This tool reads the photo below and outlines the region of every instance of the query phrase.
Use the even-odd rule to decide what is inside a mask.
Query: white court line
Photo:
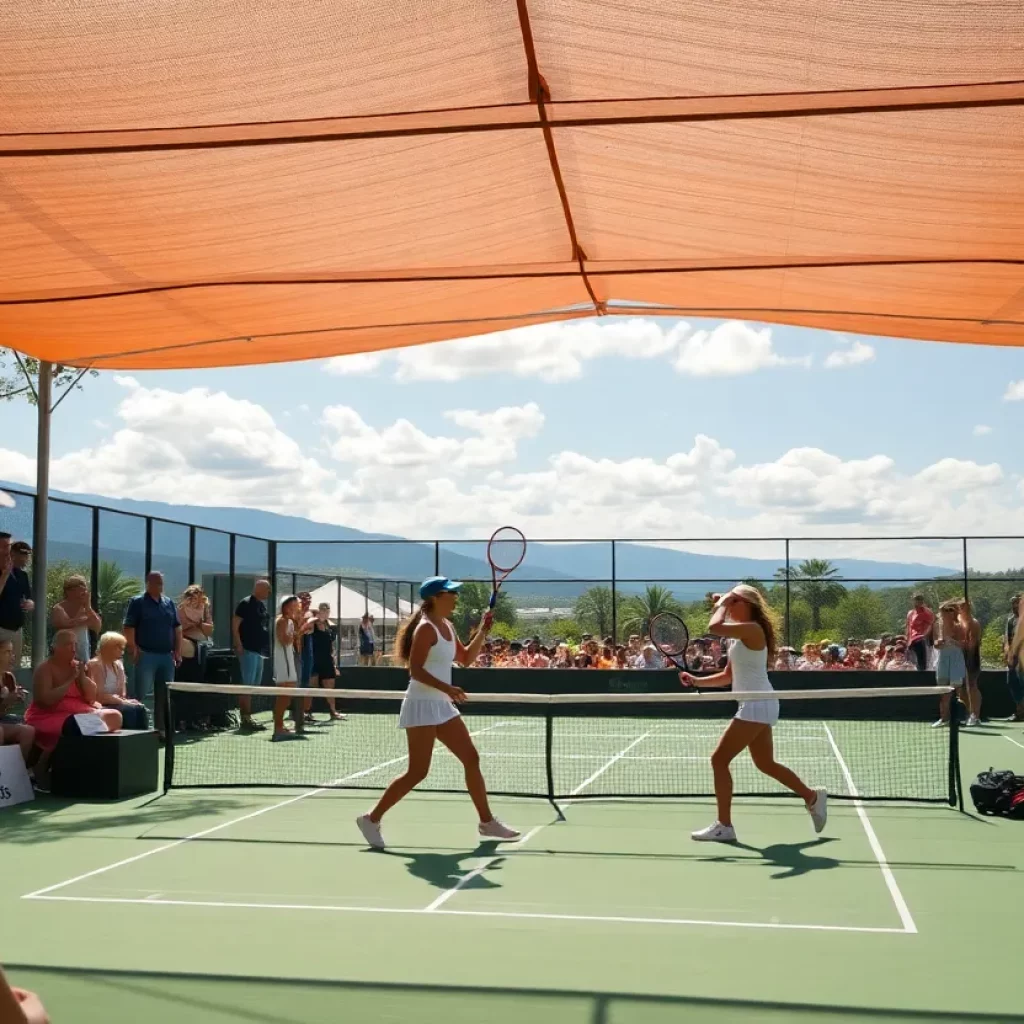
[[[518,912],[404,908],[389,908],[358,906],[338,906],[319,904],[295,904],[147,899],[101,897],[51,896],[38,896],[39,901],[48,901],[105,904],[128,904],[152,906],[187,906],[209,908],[335,912],[404,915],[430,915],[434,917],[455,917],[588,922],[635,925],[640,924],[682,926],[695,926],[779,930],[794,930],[882,934],[909,934],[905,928],[831,925],[775,922],[753,922],[691,919]]]
[[[425,908],[425,912],[435,913],[453,896],[472,880],[481,875],[489,868],[504,858],[504,854],[499,854],[489,858],[461,878],[456,885],[444,891]],[[571,795],[575,796],[626,755],[632,749],[649,736],[650,731],[636,738],[622,750],[613,756],[594,773],[576,788]],[[521,847],[552,822],[548,822],[534,828],[513,845]]]
[[[24,895],[21,899],[32,899],[51,898],[44,895],[74,884],[173,849],[223,830],[232,826],[325,792],[345,782],[360,778],[406,760],[409,755],[403,755],[337,779],[318,788],[310,790],[280,802],[228,821],[164,845]],[[500,727],[498,723],[471,735],[478,735]]]
[[[1024,749],[1024,744],[1017,741],[1008,736],[1003,735],[1003,738],[1009,742],[1023,749]]]
[[[826,722],[821,722],[822,726],[842,771],[851,796],[855,798],[853,802],[876,860],[881,870],[884,880],[901,920],[905,933],[916,934],[918,930],[888,862],[879,840],[868,817],[851,774],[831,731]]]

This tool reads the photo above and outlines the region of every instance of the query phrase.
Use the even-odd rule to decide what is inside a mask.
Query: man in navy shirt
[[[16,673],[21,667],[23,644],[23,630],[26,614],[31,612],[34,607],[30,582],[26,569],[31,555],[31,548],[24,540],[11,544],[9,534],[0,534],[0,640],[11,640],[13,648],[12,668]]]
[[[124,618],[124,632],[130,653],[135,662],[135,697],[143,701],[155,697],[154,720],[158,731],[164,735],[164,686],[174,680],[175,668],[181,664],[182,631],[174,602],[163,595],[164,579],[160,572],[150,572],[146,578],[146,590],[130,601]]]

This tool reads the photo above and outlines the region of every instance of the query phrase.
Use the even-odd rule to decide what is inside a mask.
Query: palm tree
[[[124,573],[116,562],[108,561],[100,561],[97,583],[97,611],[101,618],[104,631],[121,629],[124,619],[124,612],[129,601],[141,592],[142,586],[141,581]]]
[[[657,584],[647,586],[643,594],[630,597],[624,604],[620,622],[623,635],[632,632],[646,633],[653,618],[663,612],[671,612],[681,615],[682,607],[671,591]]]
[[[592,587],[578,597],[574,606],[574,617],[583,629],[593,633],[602,638],[610,634],[612,626],[613,593],[609,587]]]
[[[812,617],[812,628],[816,631],[821,629],[821,612],[824,608],[833,607],[841,601],[847,589],[835,579],[840,570],[829,561],[824,559],[807,559],[795,567],[777,569],[774,577],[784,582],[791,587],[795,594],[804,600],[810,608]]]

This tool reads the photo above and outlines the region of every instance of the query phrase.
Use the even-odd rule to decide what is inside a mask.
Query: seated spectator
[[[36,788],[43,792],[49,792],[50,760],[61,735],[81,735],[81,727],[77,715],[97,715],[111,732],[120,730],[123,716],[115,708],[104,708],[94,700],[88,700],[86,694],[95,692],[95,686],[87,675],[86,664],[75,657],[78,640],[73,629],[58,630],[54,638],[50,657],[37,667],[33,681],[33,697],[25,716],[25,722],[36,729],[36,743],[42,752],[36,764]]]
[[[573,667],[573,656],[567,643],[562,642],[557,646],[553,663],[553,667],[561,669]]]
[[[878,666],[886,671],[917,671],[917,659],[913,651],[909,649],[905,642],[896,642],[893,647],[890,656],[883,665]]]
[[[803,671],[815,671],[822,670],[824,666],[818,647],[811,643],[807,643],[803,645],[801,658],[797,662],[796,669]]]
[[[10,639],[0,639],[0,746],[14,744],[20,747],[27,768],[30,765],[35,741],[35,732],[34,728],[19,721],[10,714],[13,708],[23,703],[28,694],[25,690],[18,686],[12,668],[14,653],[14,642]]]
[[[776,671],[790,671],[796,668],[795,650],[791,647],[780,647],[774,667]]]
[[[177,605],[178,618],[182,629],[181,664],[176,673],[179,681],[201,682],[205,680],[206,657],[214,627],[210,603],[202,587],[196,583],[186,587]]]
[[[845,666],[843,662],[841,651],[838,645],[832,644],[826,650],[824,660],[824,670],[829,671],[839,671],[844,670]]]
[[[615,668],[618,670],[625,670],[630,668],[627,647],[624,645],[618,645],[615,649]]]
[[[597,660],[597,668],[607,670],[615,668],[615,660],[613,648],[611,644],[606,642],[602,647]]]
[[[507,653],[504,658],[503,667],[510,668],[519,668],[524,667],[524,656],[523,646],[520,641],[512,641],[509,645]]]
[[[84,666],[91,656],[90,632],[99,633],[102,627],[100,616],[92,608],[88,582],[83,576],[73,575],[66,578],[63,583],[63,600],[52,607],[50,618],[52,627],[57,631],[69,630],[74,633],[76,641],[76,657]]]
[[[658,670],[664,668],[664,663],[662,657],[653,644],[649,643],[642,648],[642,663],[638,667],[645,670]]]
[[[115,632],[107,632],[102,635],[98,643],[96,656],[87,664],[87,672],[96,689],[96,701],[105,708],[112,708],[121,712],[124,729],[141,730],[148,728],[148,714],[142,703],[127,696],[126,677],[123,660],[127,642],[124,636]]]
[[[847,640],[845,656],[843,658],[843,664],[845,668],[852,669],[861,667],[861,657],[862,651],[858,640]]]
[[[524,667],[531,668],[548,668],[550,663],[548,658],[543,652],[537,640],[532,640],[529,644],[523,661]]]

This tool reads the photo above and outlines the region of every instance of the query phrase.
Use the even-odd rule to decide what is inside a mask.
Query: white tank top
[[[435,625],[427,618],[422,619],[435,631],[437,638],[436,643],[430,648],[424,663],[424,670],[435,678],[449,685],[452,681],[452,669],[456,654],[455,632],[451,623],[444,620],[451,639],[446,639]],[[405,696],[420,699],[431,699],[449,701],[449,697],[441,691],[411,678]]]
[[[752,650],[739,639],[734,639],[729,648],[728,657],[732,670],[732,689],[739,692],[769,691],[773,690],[767,671],[767,647],[760,650]]]

